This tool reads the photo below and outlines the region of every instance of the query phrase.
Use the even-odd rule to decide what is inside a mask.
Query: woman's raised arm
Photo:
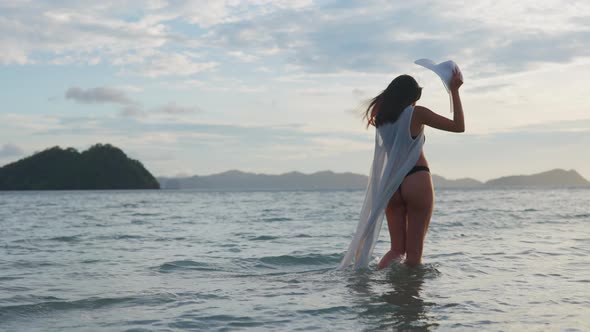
[[[453,108],[453,120],[449,119],[443,116],[438,115],[427,108],[422,106],[416,106],[414,112],[418,123],[424,125],[438,129],[451,132],[464,132],[465,130],[464,117],[462,105],[459,92],[459,88],[463,83],[459,74],[455,72],[450,84],[450,89]]]

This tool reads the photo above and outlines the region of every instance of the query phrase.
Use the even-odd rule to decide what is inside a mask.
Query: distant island
[[[257,174],[233,170],[225,172],[206,176],[174,177],[159,177],[158,181],[163,189],[227,190],[354,190],[365,189],[369,178],[365,175],[350,173],[335,173],[331,171],[325,171],[308,174],[293,172],[277,175]],[[574,170],[555,169],[550,171],[531,175],[523,175],[504,177],[483,182],[469,178],[452,180],[433,174],[432,177],[435,188],[478,188],[548,186],[590,186],[590,183]]]
[[[531,175],[520,175],[503,177],[487,181],[485,185],[492,186],[567,186],[588,186],[590,183],[578,173],[574,170],[570,170],[568,171],[559,169]]]
[[[69,190],[92,189],[160,189],[159,183],[155,178],[139,161],[128,158],[122,150],[109,144],[97,144],[80,153],[74,148],[62,149],[58,146],[47,149],[15,162],[6,165],[0,168],[0,190]]]

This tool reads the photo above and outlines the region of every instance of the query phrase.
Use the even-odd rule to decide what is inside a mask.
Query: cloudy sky
[[[413,64],[417,58],[457,61],[466,81],[462,89],[467,129],[463,135],[428,130],[425,151],[434,173],[453,178],[468,176],[483,180],[509,174],[526,174],[556,168],[575,169],[590,179],[590,1],[474,1],[469,7],[459,0],[406,2],[385,0],[276,0],[152,1],[126,0],[80,1],[0,0],[0,165],[55,145],[84,149],[97,142],[114,144],[144,163],[155,175],[208,174],[234,169],[275,174],[291,171],[313,172],[326,169],[367,174],[372,156],[374,129],[365,130],[360,115],[364,101],[380,92],[397,74],[414,75],[424,89],[421,104],[449,117],[449,101],[441,82],[432,73]]]

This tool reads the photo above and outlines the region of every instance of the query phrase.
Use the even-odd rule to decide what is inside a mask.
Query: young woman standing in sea
[[[400,261],[405,254],[405,264],[410,265],[416,265],[421,263],[425,237],[429,226],[434,204],[434,191],[428,164],[420,145],[419,158],[410,171],[406,173],[400,185],[388,202],[385,211],[391,242],[391,248],[380,261],[378,268],[382,269],[394,261]],[[378,130],[383,126],[397,121],[407,108],[410,113],[409,130],[412,140],[423,139],[423,127],[427,126],[445,131],[462,133],[465,129],[463,109],[459,93],[459,89],[463,83],[460,73],[456,70],[449,85],[452,101],[453,119],[446,118],[435,113],[425,107],[415,105],[421,95],[421,89],[415,79],[407,75],[402,75],[395,78],[383,92],[372,100],[365,114],[369,126],[373,124]],[[400,126],[398,130],[407,130],[404,126]]]

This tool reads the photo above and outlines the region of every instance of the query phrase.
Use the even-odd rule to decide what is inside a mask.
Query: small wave
[[[11,303],[26,302],[47,301],[57,301],[64,300],[53,296],[39,296],[31,294],[26,294],[28,295],[16,295],[9,298],[4,299],[0,300],[0,302]]]
[[[144,236],[133,235],[123,234],[119,234],[121,235],[116,235],[111,238],[118,240],[123,239],[142,239],[143,237]]]
[[[462,227],[465,225],[461,222],[457,221],[452,221],[454,222],[447,222],[441,223],[437,226],[442,227]]]
[[[262,236],[258,236],[250,239],[250,241],[265,241],[278,239],[281,237],[276,236],[264,235]]]
[[[0,281],[8,281],[22,279],[25,277],[15,276],[0,276]]]
[[[493,211],[493,210],[486,208],[474,208],[476,209],[471,209],[465,210],[462,212],[467,213],[482,212],[486,212]],[[461,202],[463,201],[458,201]]]
[[[159,213],[135,213],[131,214],[131,216],[136,217],[144,217],[157,216],[161,214]]]
[[[502,251],[497,251],[499,252],[486,252],[482,253],[482,255],[487,256],[498,256],[505,255],[506,253]]]
[[[25,238],[21,239],[17,239],[12,241],[14,243],[24,243],[31,244],[33,241],[29,238]]]
[[[73,236],[63,236],[53,237],[48,240],[54,241],[65,242],[78,242],[82,239],[79,236],[75,235]]]
[[[292,218],[282,217],[273,217],[271,218],[265,218],[261,219],[262,221],[267,222],[278,222],[286,221],[290,221],[294,220]]]
[[[260,258],[259,261],[265,264],[272,265],[284,266],[303,265],[319,265],[336,264],[340,262],[341,256],[340,254],[323,255],[319,254],[308,254],[310,255],[296,256],[289,255],[275,256],[271,256]]]
[[[55,263],[56,262],[42,261],[27,261],[22,260],[18,261],[13,261],[12,265],[17,268],[42,268],[52,266],[63,266],[63,264]]]
[[[185,292],[181,292],[177,293],[174,293],[177,297],[182,299],[199,300],[223,299],[228,300],[232,298],[229,296],[222,295],[209,293],[205,293]]]
[[[140,320],[138,321],[129,321],[128,320],[127,325],[152,325],[155,323],[159,322],[159,320]],[[154,331],[150,329],[140,328],[132,328],[130,329],[123,330],[123,332],[149,332]]]
[[[141,239],[145,238],[143,236],[126,234],[115,234],[113,235],[104,235],[96,237],[95,239],[100,240],[118,240],[137,239]]]
[[[294,237],[296,238],[312,238],[312,236],[307,234],[299,234]]]
[[[187,238],[185,237],[159,237],[161,238],[157,238],[153,241],[160,242],[176,241],[180,241],[187,240]]]
[[[255,327],[264,325],[263,322],[256,321],[251,317],[245,317],[229,315],[225,314],[204,316],[197,316],[191,313],[192,314],[184,314],[178,317],[177,321],[170,323],[169,326],[175,328],[183,330],[211,330],[214,325],[225,324],[230,327],[239,328]],[[222,330],[227,330],[227,326],[226,328]]]
[[[176,299],[169,294],[163,294],[161,295],[153,295],[138,297],[101,298],[95,297],[72,301],[61,300],[51,301],[47,301],[31,304],[0,306],[0,320],[15,316],[21,318],[25,316],[50,314],[57,311],[80,310],[80,309],[93,310],[104,307],[112,306],[130,303],[134,303],[144,305],[159,305],[163,303],[168,303]]]
[[[11,314],[14,314],[26,316],[36,314],[45,314],[57,311],[69,310],[86,309],[93,309],[125,302],[129,299],[127,298],[121,298],[117,299],[111,298],[99,298],[95,299],[87,299],[76,301],[50,301],[31,304],[4,306],[0,307],[0,317],[7,316]]]
[[[180,260],[178,261],[166,262],[157,267],[160,273],[168,273],[178,271],[188,271],[192,270],[197,271],[217,271],[218,269],[206,263],[198,262],[190,260]]]
[[[440,258],[457,256],[461,256],[465,255],[465,253],[460,251],[458,252],[444,253],[428,255],[431,257],[429,258]]]
[[[123,204],[119,207],[126,208],[137,208],[138,206],[137,204],[131,203],[127,203]]]
[[[298,313],[311,315],[313,316],[330,314],[335,313],[347,313],[351,311],[351,308],[344,306],[336,306],[332,307],[318,309],[308,310],[299,310]]]

